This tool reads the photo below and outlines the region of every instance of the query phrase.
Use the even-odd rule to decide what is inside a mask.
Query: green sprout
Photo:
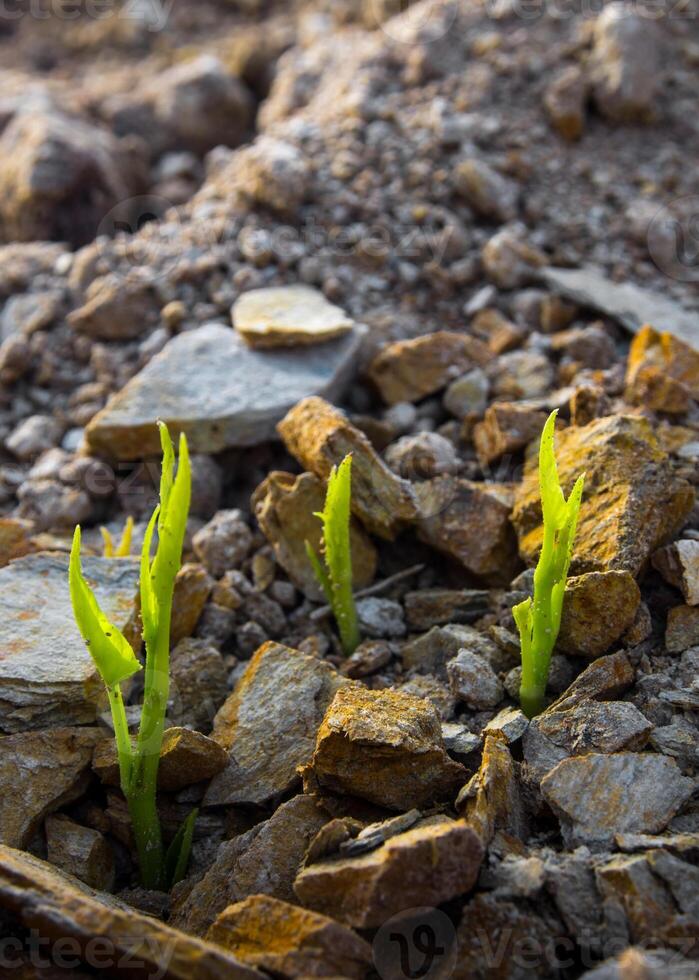
[[[566,581],[571,560],[585,477],[579,476],[567,500],[560,486],[554,451],[554,435],[557,409],[546,420],[540,441],[539,460],[539,478],[543,517],[543,544],[534,576],[534,595],[513,607],[512,612],[520,634],[522,667],[520,702],[524,713],[530,718],[542,712],[552,653],[559,633]]]
[[[324,565],[309,541],[305,542],[306,551],[317,579],[335,616],[343,648],[346,655],[353,653],[360,641],[360,637],[352,588],[352,568],[350,546],[351,457],[347,455],[338,467],[333,466],[328,482],[324,510],[315,514],[323,522],[323,541]]]
[[[129,515],[126,520],[124,528],[119,544],[115,545],[112,535],[106,527],[101,527],[100,530],[103,540],[103,557],[110,558],[128,557],[131,552],[131,548],[134,523],[133,517]]]
[[[170,627],[174,582],[180,564],[191,491],[191,472],[186,437],[180,436],[178,473],[173,478],[175,458],[171,439],[166,426],[158,422],[163,453],[159,503],[148,524],[141,553],[140,600],[146,656],[143,700],[138,735],[133,743],[129,731],[120,684],[142,669],[127,639],[102,613],[92,590],[83,577],[80,560],[81,530],[76,526],[70,560],[69,581],[74,615],[81,634],[106,687],[112,716],[119,764],[121,787],[128,804],[143,885],[148,888],[160,889],[171,886],[185,874],[197,811],[190,813],[165,854],[156,802],[156,786],[169,690]],[[156,525],[158,534],[155,556],[151,561],[151,548]]]

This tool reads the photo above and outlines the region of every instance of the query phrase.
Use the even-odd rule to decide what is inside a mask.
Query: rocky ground
[[[45,978],[136,974],[179,978],[268,977],[651,980],[696,978],[699,952],[699,295],[697,287],[699,13],[692,2],[665,7],[371,0],[198,2],[106,4],[100,17],[88,5],[20,3],[0,15],[0,680],[0,963],[14,976]],[[190,875],[168,895],[140,890],[101,685],[72,620],[67,584],[67,551],[74,523],[83,524],[87,573],[106,612],[139,645],[137,560],[101,558],[100,523],[118,535],[128,514],[136,518],[135,552],[157,494],[159,417],[187,433],[193,453],[193,508],[172,628],[172,696],[160,771],[162,820],[168,834],[199,804]],[[542,533],[536,469],[537,434],[550,410],[560,408],[557,454],[565,490],[584,469],[587,483],[545,713],[529,723],[517,707],[519,649],[510,607],[529,594]],[[363,644],[346,660],[305,555],[304,539],[319,543],[324,481],[346,452],[353,452],[353,559]]]

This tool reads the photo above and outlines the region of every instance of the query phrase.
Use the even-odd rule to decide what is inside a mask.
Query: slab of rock
[[[601,701],[612,700],[619,697],[629,689],[634,682],[636,673],[626,653],[620,651],[614,654],[601,657],[591,663],[549,707],[548,711],[566,710],[588,698]]]
[[[354,686],[340,689],[328,709],[318,732],[317,743],[310,770],[321,788],[358,797],[391,809],[406,810],[452,796],[465,779],[465,768],[449,759],[443,744],[439,714],[429,702],[411,695],[390,690],[373,691]]]
[[[464,822],[435,817],[424,821],[412,829],[391,838],[381,847],[356,857],[323,860],[306,866],[298,876],[294,886],[296,894],[304,905],[355,928],[373,928],[381,925],[394,914],[412,907],[439,904],[469,891],[475,883],[483,857],[483,848],[475,831]]]
[[[197,731],[184,728],[169,728],[164,731],[158,771],[158,789],[171,792],[208,780],[225,769],[228,763],[228,754],[219,743]],[[95,751],[93,759],[93,769],[105,785],[119,786],[119,769],[115,743],[112,737],[100,742]]]
[[[445,680],[447,679],[446,665],[456,656],[461,648],[466,648],[475,653],[486,657],[497,648],[494,642],[481,634],[473,627],[462,624],[451,623],[444,626],[434,627],[424,634],[404,644],[400,654],[405,668],[412,672],[433,674]]]
[[[126,276],[113,273],[93,279],[85,291],[84,303],[70,313],[67,319],[74,330],[91,338],[112,341],[134,339],[158,323],[160,307],[159,297],[147,272],[143,275],[132,272]]]
[[[0,642],[0,731],[14,732],[53,725],[92,722],[106,702],[103,684],[75,624],[68,587],[68,555],[43,552],[21,558],[0,570],[0,620],[3,626]],[[125,633],[137,650],[141,640],[134,618],[134,601],[138,588],[138,562],[130,559],[110,559],[86,557],[83,561],[84,573],[108,619]]]
[[[173,925],[197,936],[203,936],[219,914],[228,906],[252,895],[263,894],[288,902],[296,902],[293,885],[307,849],[328,818],[309,796],[298,795],[280,806],[270,818],[220,846],[214,864],[198,882],[175,897],[170,921]]]
[[[644,324],[650,323],[659,325],[687,343],[696,345],[697,330],[696,315],[684,309],[665,295],[640,288],[632,283],[616,283],[606,277],[601,271],[594,268],[568,269],[550,267],[540,271],[539,278],[551,289],[581,305],[605,314],[616,320],[632,333],[636,333]]]
[[[191,452],[216,453],[229,448],[254,445],[274,439],[276,423],[301,399],[311,395],[338,398],[353,375],[361,339],[359,328],[335,340],[313,348],[264,351],[252,350],[235,331],[215,322],[174,337],[91,421],[85,432],[90,450],[120,460],[139,459],[160,453],[159,436],[153,420],[163,419],[173,433],[186,432]]]
[[[94,747],[100,736],[100,731],[90,728],[57,728],[44,731],[25,732],[0,738],[0,842],[13,847],[26,847],[46,815],[77,798],[84,792],[89,781],[89,771]]]
[[[487,660],[463,648],[453,660],[449,661],[446,668],[452,693],[470,708],[476,710],[482,710],[495,707],[502,699],[505,693],[502,684]]]
[[[251,347],[260,348],[294,346],[305,346],[338,337],[352,329],[354,322],[343,310],[328,301],[320,291],[304,285],[291,285],[250,290],[241,294],[232,308],[232,321],[235,328]]]
[[[426,630],[432,627],[451,623],[456,624],[467,624],[480,618],[489,610],[489,591],[468,589],[458,590],[435,588],[407,592],[403,599],[407,625],[413,630]]]
[[[500,173],[478,158],[468,158],[457,163],[453,176],[453,182],[457,191],[464,196],[476,213],[484,217],[502,223],[512,220],[517,216],[518,208],[519,187],[516,182]]]
[[[688,605],[694,606],[699,605],[699,541],[688,539],[677,541],[659,550],[653,555],[652,564],[663,576],[667,582],[681,590]]]
[[[228,695],[227,671],[223,658],[216,647],[201,639],[187,638],[179,642],[171,654],[170,667],[171,680],[168,718],[174,725],[191,727],[206,734],[210,732],[215,715]]]
[[[594,421],[583,427],[570,427],[556,434],[556,454],[561,483],[567,493],[582,470],[587,473],[574,548],[574,570],[578,572],[625,570],[635,576],[644,568],[651,553],[683,524],[694,503],[694,490],[688,483],[674,475],[667,455],[661,448],[648,421],[636,416],[612,415]],[[521,556],[532,565],[541,547],[542,533],[538,465],[533,455],[528,458],[523,481],[517,488],[512,519],[518,533]]]
[[[309,397],[300,402],[279,423],[278,430],[288,450],[305,469],[309,470],[322,480],[327,480],[333,466],[340,464],[347,454],[352,453],[352,510],[369,532],[392,540],[398,532],[417,517],[418,509],[412,485],[394,474],[380,458],[365,435],[348,421],[345,415],[321,398]]]
[[[486,467],[504,455],[515,453],[524,448],[530,441],[539,436],[546,420],[546,413],[518,403],[496,402],[487,409],[483,420],[474,427],[473,440],[481,466]]]
[[[323,510],[326,491],[321,480],[312,473],[306,472],[297,476],[279,471],[272,471],[256,489],[251,499],[251,505],[261,529],[272,546],[278,564],[286,571],[294,585],[313,601],[325,601],[325,597],[309,562],[305,546],[307,540],[320,553],[323,526],[315,515]],[[350,529],[350,540],[354,588],[358,589],[368,586],[373,580],[376,571],[377,553],[371,540],[357,520],[353,518]]]
[[[490,585],[504,585],[509,583],[517,568],[516,544],[510,522],[511,502],[509,493],[499,484],[478,483],[452,476],[443,476],[414,485],[423,515],[418,522],[418,535],[421,540],[458,561],[470,572]]]
[[[457,796],[456,809],[474,829],[485,847],[490,843],[496,832],[501,831],[525,841],[528,835],[527,819],[519,786],[515,764],[505,738],[498,734],[486,735],[480,768]]]
[[[645,324],[634,338],[631,345],[627,362],[625,400],[631,404],[641,405],[651,410],[671,414],[681,414],[689,410],[693,400],[699,400],[699,351],[667,332],[661,333]]]
[[[264,895],[255,895],[229,906],[220,914],[207,932],[206,939],[231,951],[238,960],[252,967],[268,971],[274,975],[292,980],[297,977],[334,976],[358,980],[363,980],[372,962],[371,945],[351,930],[328,917]]]
[[[594,752],[607,754],[622,751],[638,751],[645,747],[653,727],[649,721],[633,704],[619,701],[608,701],[602,702],[586,699],[566,710],[547,710],[532,720],[524,737],[523,749],[528,773],[537,783],[564,758]]]
[[[95,967],[96,956],[100,967],[112,973],[120,972],[118,964],[140,964],[144,975],[159,976],[165,980],[230,980],[260,980],[260,973],[240,963],[233,954],[214,944],[192,937],[137,911],[107,894],[95,891],[72,876],[29,854],[0,844],[0,907],[11,913],[28,929],[35,930],[42,943],[42,957],[51,962],[65,961],[66,946],[61,940],[72,939],[86,962]],[[102,937],[98,950],[95,945],[95,937]],[[74,959],[74,946],[69,955]],[[55,954],[50,953],[55,942]]]
[[[595,21],[590,70],[594,98],[601,113],[613,121],[648,121],[653,115],[654,103],[661,72],[661,38],[657,25],[653,19],[631,9],[624,2],[614,2],[606,6]]]
[[[393,405],[400,402],[414,402],[441,389],[474,366],[482,366],[492,359],[492,354],[483,342],[466,334],[440,331],[413,339],[400,341],[387,345],[371,362],[368,374],[386,404]]]
[[[253,657],[235,688],[214,719],[213,736],[228,753],[228,767],[212,781],[205,797],[205,805],[219,805],[237,803],[262,804],[289,791],[297,781],[297,768],[308,763],[313,754],[317,734],[326,710],[339,690],[352,683],[321,660],[276,643],[268,642],[263,645]]]
[[[695,781],[682,775],[673,759],[650,753],[621,752],[610,755],[595,753],[564,759],[541,781],[541,792],[559,818],[564,839],[569,846],[584,844],[598,848],[608,846],[616,833],[656,833],[666,826],[696,789]]]
[[[559,651],[578,656],[595,658],[607,652],[626,632],[633,624],[641,602],[640,590],[633,576],[626,570],[612,570],[604,572],[592,572],[569,578],[566,584],[560,630],[556,646]]]
[[[114,854],[106,839],[99,831],[76,823],[63,814],[48,816],[45,822],[47,857],[50,863],[73,875],[92,888],[109,891],[114,887]]]
[[[503,737],[509,745],[517,741],[525,734],[529,725],[529,720],[519,708],[505,707],[483,728],[484,735],[493,735]]]
[[[699,606],[680,605],[669,610],[665,638],[665,645],[668,652],[673,653],[679,653],[692,647],[699,646]]]

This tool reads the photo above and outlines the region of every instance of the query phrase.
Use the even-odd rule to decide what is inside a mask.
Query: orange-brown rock
[[[666,651],[673,653],[679,653],[692,647],[699,645],[699,606],[679,605],[669,610],[665,638]]]
[[[98,830],[76,823],[63,814],[57,814],[46,817],[45,828],[48,860],[54,865],[71,874],[92,887],[108,891],[112,889],[114,884],[114,855],[111,847],[104,836]]]
[[[632,404],[638,404],[652,410],[673,414],[682,414],[688,410],[692,399],[699,402],[699,352],[668,332],[660,333],[650,326],[645,324],[633,339],[628,358],[626,376],[626,400]]]
[[[481,466],[487,466],[507,453],[514,453],[519,451],[540,434],[546,419],[546,413],[518,403],[496,402],[487,409],[483,420],[474,427],[473,440]]]
[[[497,831],[502,831],[526,841],[528,834],[526,817],[520,793],[515,764],[505,738],[499,735],[488,735],[485,739],[480,769],[463,788],[457,799],[457,810],[474,829],[486,848]]]
[[[412,907],[437,905],[468,892],[475,883],[483,857],[483,847],[475,831],[462,820],[453,821],[443,817],[434,817],[423,821],[415,827],[390,839],[377,849],[358,856],[323,860],[305,867],[298,876],[294,886],[296,894],[304,905],[356,928],[371,928],[379,926],[396,913]]]
[[[393,539],[402,528],[414,521],[417,515],[417,505],[411,484],[395,475],[380,458],[365,435],[349,422],[344,414],[320,397],[310,397],[299,402],[278,425],[278,430],[289,452],[307,469],[323,480],[327,480],[334,465],[339,465],[347,454],[352,454],[352,510],[368,531],[384,538]]]
[[[548,711],[566,710],[589,698],[596,700],[610,700],[621,696],[635,681],[635,671],[626,653],[620,651],[614,654],[599,657],[583,670],[568,688],[549,706]]]
[[[675,542],[660,550],[653,555],[652,564],[670,584],[681,590],[688,605],[699,605],[699,540],[684,539]]]
[[[59,871],[47,863],[27,853],[0,845],[0,907],[13,914],[26,929],[32,929],[42,942],[40,955],[50,963],[55,961],[50,954],[55,945],[56,956],[66,957],[66,940],[71,940],[70,958],[74,960],[76,950],[87,964],[109,975],[121,975],[125,964],[130,964],[134,976],[157,976],[165,980],[259,980],[261,974],[236,960],[234,955],[215,944],[198,939],[165,925],[153,917],[140,913],[108,894],[95,891],[72,876]]]
[[[388,345],[374,358],[369,367],[368,374],[386,403],[392,405],[401,402],[412,402],[438,391],[470,368],[484,365],[492,358],[492,354],[485,343],[467,334],[439,331],[413,339],[398,341]]]
[[[388,689],[373,691],[357,686],[340,689],[328,709],[319,730],[310,770],[321,788],[358,797],[388,808],[402,811],[452,797],[465,779],[465,768],[449,758],[443,745],[439,715],[431,703],[421,698]]]
[[[158,788],[167,791],[175,791],[194,784],[208,780],[224,769],[228,763],[228,756],[224,748],[211,738],[191,729],[174,727],[167,729],[164,733],[158,772]],[[114,740],[110,738],[101,741],[94,751],[93,768],[104,784],[119,786],[119,768]]]
[[[585,107],[589,92],[589,84],[580,68],[576,66],[569,66],[559,73],[547,88],[544,95],[544,106],[553,127],[560,136],[571,142],[577,141],[583,133],[586,112]]]
[[[255,895],[225,908],[209,929],[205,938],[229,950],[242,962],[252,967],[268,971],[276,977],[288,978],[324,976],[362,980],[372,962],[371,946],[350,929],[328,917],[264,895]]]
[[[574,655],[595,658],[608,651],[626,632],[634,622],[641,600],[640,590],[634,578],[628,571],[612,570],[604,572],[592,572],[570,578],[566,584],[557,650]]]
[[[580,472],[587,472],[574,549],[573,570],[577,572],[625,569],[635,576],[644,568],[650,555],[683,524],[694,503],[694,489],[685,481],[675,476],[667,455],[661,448],[648,421],[638,416],[611,415],[593,421],[585,426],[568,428],[556,434],[556,453],[561,483],[567,494]],[[528,458],[523,482],[517,487],[512,518],[518,534],[521,555],[528,563],[535,563],[542,543],[541,507],[536,454],[532,452]]]
[[[418,521],[418,535],[421,540],[458,561],[471,573],[490,585],[504,585],[510,582],[517,569],[516,541],[510,522],[512,503],[511,491],[505,485],[493,483],[478,483],[452,476],[443,476],[417,484],[415,488],[424,517]]]
[[[202,564],[195,563],[187,563],[181,567],[176,577],[174,590],[171,629],[171,645],[175,646],[179,641],[192,635],[213,587],[213,581]]]
[[[315,577],[306,552],[305,541],[309,542],[319,554],[322,535],[322,525],[316,514],[323,510],[325,495],[324,483],[312,473],[307,472],[297,476],[279,471],[272,471],[256,489],[250,502],[261,529],[272,545],[277,562],[287,573],[292,582],[309,598],[318,601],[325,597]],[[373,581],[377,563],[376,549],[358,521],[353,520],[350,528],[353,582],[356,589],[368,586]]]
[[[30,553],[35,548],[30,538],[33,527],[31,523],[18,518],[2,518],[0,522],[0,567],[5,565],[14,559]]]

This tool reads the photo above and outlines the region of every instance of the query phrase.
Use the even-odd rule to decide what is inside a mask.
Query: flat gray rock
[[[572,269],[556,268],[547,268],[540,271],[539,277],[550,289],[580,304],[604,313],[618,321],[634,334],[643,324],[649,323],[659,330],[667,331],[695,347],[699,344],[699,314],[684,309],[672,300],[658,293],[643,289],[631,283],[615,283],[593,268]]]
[[[174,337],[91,421],[85,433],[90,450],[120,460],[138,459],[161,452],[155,420],[162,419],[174,433],[185,432],[192,452],[215,453],[229,448],[255,445],[276,438],[275,426],[297,402],[313,394],[337,400],[353,375],[364,329],[356,328],[334,340],[313,347],[252,350],[235,330],[221,324],[211,323]]]
[[[0,570],[0,731],[15,732],[59,725],[91,723],[105,701],[103,685],[74,622],[69,593],[67,554],[42,552],[16,560]],[[83,569],[107,617],[128,636],[134,613],[134,601],[138,585],[138,561],[128,559],[88,558],[83,558]],[[138,634],[134,623],[133,628],[134,639]]]

